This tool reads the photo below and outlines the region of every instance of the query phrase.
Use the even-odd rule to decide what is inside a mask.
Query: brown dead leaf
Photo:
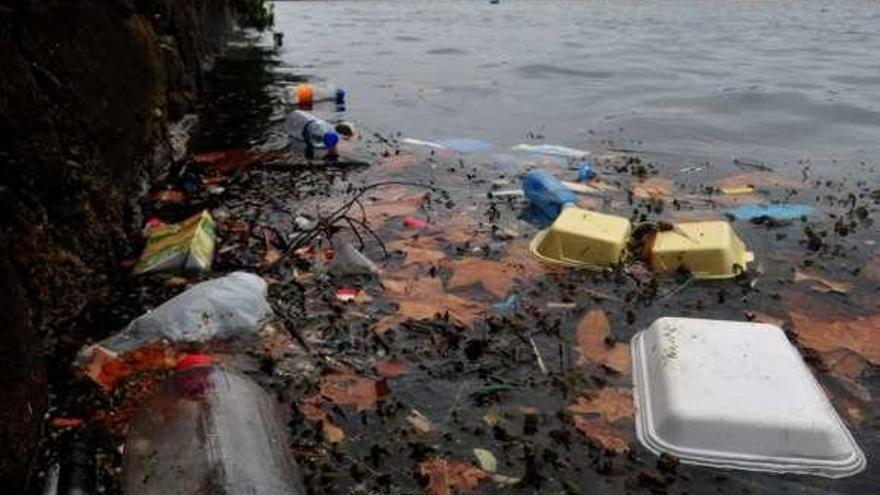
[[[515,269],[505,263],[487,259],[470,257],[443,263],[443,266],[452,270],[453,274],[447,284],[449,290],[475,285],[480,285],[488,292],[498,299],[505,297],[513,286],[517,273]]]
[[[612,423],[622,419],[633,417],[635,412],[633,400],[631,391],[624,389],[618,389],[608,387],[601,389],[598,393],[588,396],[582,396],[577,398],[575,403],[568,408],[573,414],[599,414],[609,422]]]
[[[345,438],[344,430],[340,427],[328,420],[323,422],[322,423],[322,436],[325,442],[332,444],[341,443]]]
[[[665,199],[670,197],[672,193],[672,187],[673,183],[670,179],[658,177],[652,177],[647,179],[640,181],[633,185],[632,192],[635,197],[642,199]]]
[[[388,251],[401,251],[407,256],[401,266],[407,266],[413,264],[435,265],[447,257],[433,237],[425,236],[420,236],[412,238],[396,240],[387,245]]]
[[[761,171],[756,171],[728,177],[716,181],[713,185],[719,189],[732,188],[739,188],[745,186],[750,186],[760,189],[801,189],[806,186],[803,182],[793,179],[782,177],[771,172]]]
[[[880,364],[880,315],[875,315],[871,317],[855,316],[845,320],[840,319],[826,320],[806,316],[796,312],[790,312],[792,323],[799,342],[804,346],[824,353],[843,349],[847,349],[856,353],[874,365]]]
[[[174,369],[183,353],[172,346],[162,343],[153,343],[135,349],[127,353],[119,355],[101,346],[97,345],[92,348],[90,356],[84,367],[84,373],[106,390],[112,391],[120,381],[131,375],[146,371]]]
[[[339,443],[343,441],[345,437],[344,430],[332,422],[328,413],[322,408],[323,400],[319,394],[306,399],[300,404],[299,408],[304,417],[312,421],[321,423],[322,433],[324,440],[328,443]]]
[[[613,426],[603,419],[580,416],[576,415],[573,418],[576,428],[589,438],[593,440],[606,449],[619,454],[626,453],[629,449],[628,442],[617,432]]]
[[[424,492],[429,495],[451,495],[455,493],[474,493],[480,482],[488,477],[488,473],[467,462],[459,461],[452,461],[440,458],[435,458],[418,464],[418,473],[428,478],[428,483]]]
[[[455,215],[443,218],[438,221],[436,226],[438,231],[437,235],[448,242],[458,245],[470,243],[472,245],[476,245],[489,239],[489,228],[481,224],[477,217],[479,213],[476,208],[467,208],[456,211]]]
[[[323,377],[320,392],[321,396],[339,406],[354,406],[359,411],[363,411],[372,407],[389,393],[389,387],[384,380],[378,381],[348,373],[331,373]]]
[[[363,201],[368,222],[373,223],[380,223],[390,218],[414,214],[418,212],[425,202],[425,194],[422,192],[415,192],[403,190],[393,191],[382,190],[386,194]]]
[[[842,294],[846,294],[851,289],[852,283],[846,282],[834,281],[821,276],[809,273],[797,266],[794,273],[794,282],[798,283],[806,281],[813,282],[812,288],[820,292],[833,292]]]
[[[579,323],[576,332],[576,338],[579,352],[578,365],[593,363],[605,366],[621,374],[630,374],[630,356],[629,345],[625,343],[617,343],[609,346],[605,341],[610,335],[610,324],[605,313],[602,309],[597,308],[590,311]]]
[[[376,373],[383,378],[393,378],[405,374],[409,371],[410,366],[407,362],[393,357],[386,360],[377,362],[375,365]]]
[[[264,162],[279,161],[289,158],[289,153],[280,151],[272,152],[265,152],[242,149],[232,150],[214,151],[198,153],[194,154],[194,159],[198,164],[211,167],[216,172],[223,174],[253,166]]]
[[[822,359],[830,374],[840,377],[844,377],[850,379],[857,379],[868,365],[868,363],[863,357],[852,351],[847,349],[839,349],[834,351],[826,352],[821,354]]]
[[[321,406],[323,402],[320,395],[315,395],[302,401],[299,407],[300,411],[306,419],[313,421],[322,421],[327,419],[328,415]]]
[[[384,279],[385,293],[387,298],[397,303],[398,308],[396,313],[383,318],[374,326],[374,331],[382,333],[402,322],[412,319],[419,320],[434,318],[438,314],[444,314],[448,313],[451,318],[463,325],[469,325],[480,315],[485,312],[487,308],[485,304],[463,298],[452,294],[446,293],[439,278],[422,275],[418,275],[405,280],[389,278]],[[400,272],[399,275],[407,272]]]
[[[380,158],[377,163],[377,166],[389,171],[397,171],[405,169],[413,165],[417,162],[417,156],[413,154],[405,153],[394,154]]]
[[[784,327],[785,320],[762,312],[756,311],[752,311],[747,314],[751,317],[751,321],[757,323],[762,323],[774,325],[781,327]]]
[[[183,191],[168,189],[163,190],[159,190],[152,195],[152,199],[160,203],[169,204],[181,204],[186,200],[186,196]]]

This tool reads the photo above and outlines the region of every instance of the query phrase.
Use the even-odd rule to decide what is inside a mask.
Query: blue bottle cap
[[[341,105],[345,103],[346,91],[340,88],[336,90],[335,97],[335,102],[336,104]]]
[[[338,143],[340,139],[338,133],[332,132],[326,132],[323,137],[323,141],[324,145],[328,148],[334,148]]]
[[[589,162],[585,161],[578,164],[577,173],[577,181],[581,182],[584,181],[588,181],[594,179],[597,175],[592,166]]]

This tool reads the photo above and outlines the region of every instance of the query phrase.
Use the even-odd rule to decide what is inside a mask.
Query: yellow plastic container
[[[568,207],[563,210],[551,227],[538,233],[530,244],[530,251],[539,260],[548,263],[574,267],[595,268],[606,267],[621,261],[632,229],[630,221],[625,218],[599,213],[575,207]]]
[[[682,267],[688,270],[696,279],[722,279],[734,277],[746,269],[747,264],[754,260],[754,255],[737,235],[729,223],[722,221],[677,223],[672,231],[658,232],[651,253],[652,267],[658,271],[673,271]]]

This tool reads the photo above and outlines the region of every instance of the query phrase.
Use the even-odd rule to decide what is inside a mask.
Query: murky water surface
[[[350,90],[349,114],[382,129],[425,139],[474,136],[502,146],[522,141],[529,132],[543,134],[551,141],[571,145],[608,139],[623,147],[718,159],[747,155],[762,159],[790,161],[802,158],[869,159],[880,153],[880,33],[880,8],[872,1],[542,1],[514,0],[492,5],[487,1],[397,1],[280,2],[275,5],[277,27],[287,35],[282,59],[309,75],[334,82]]]

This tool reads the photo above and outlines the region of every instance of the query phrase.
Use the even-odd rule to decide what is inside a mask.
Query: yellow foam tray
[[[675,224],[675,229],[657,233],[651,252],[651,261],[653,269],[657,271],[672,271],[682,268],[687,269],[696,279],[722,279],[734,277],[746,269],[748,263],[754,260],[754,254],[748,251],[746,246],[733,229],[729,223],[722,221],[707,221]]]
[[[538,233],[530,244],[530,252],[538,259],[543,262],[571,267],[594,268],[608,267],[621,261],[632,230],[631,222],[625,218],[599,213],[575,207],[568,207],[563,210],[551,227]]]

